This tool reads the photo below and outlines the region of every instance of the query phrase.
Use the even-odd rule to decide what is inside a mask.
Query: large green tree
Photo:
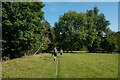
[[[87,20],[88,25],[87,23],[88,30],[88,34],[86,42],[87,40],[87,44],[86,45],[90,53],[91,52],[98,52],[96,51],[101,50],[100,45],[102,37],[106,34],[107,34],[106,31],[108,27],[110,24],[110,23],[105,17],[103,13],[98,14],[99,10],[97,7],[94,7],[92,11],[92,9],[87,11],[86,14],[88,17],[87,18],[88,22]]]
[[[79,49],[78,47],[83,47],[84,41],[86,37],[87,30],[84,28],[87,28],[83,26],[85,26],[85,23],[83,23],[87,21],[86,19],[86,15],[81,13],[79,14],[73,11],[70,11],[66,13],[62,16],[61,15],[59,21],[55,23],[55,27],[54,27],[56,38],[56,43],[58,44],[59,48],[62,48],[68,51],[68,50],[72,50],[71,51]]]
[[[9,2],[3,2],[2,5],[2,20],[3,34],[2,32],[3,38],[3,57],[6,56],[10,56],[10,58],[12,58],[19,57],[23,55],[27,52],[36,52],[36,51],[44,49],[43,42],[44,44],[44,36],[45,28],[42,23],[43,17],[44,19],[44,14],[42,10],[42,9],[44,6],[45,5],[41,2]]]
[[[86,49],[90,52],[95,52],[103,50],[107,50],[107,52],[110,48],[110,52],[115,51],[116,48],[117,48],[116,45],[116,40],[111,41],[110,42],[109,37],[114,38],[114,36],[112,34],[108,36],[107,36],[110,31],[107,30],[109,30],[108,26],[110,25],[110,22],[108,21],[103,13],[99,13],[99,9],[95,6],[93,9],[85,11],[87,12],[85,13],[78,13],[74,11],[70,11],[60,16],[58,22],[56,22],[54,27],[55,33],[55,37],[56,43],[58,47],[58,48],[62,48],[68,51],[69,50],[81,50],[83,48],[88,48]],[[101,44],[105,44],[103,43],[107,41],[106,40],[107,40],[110,45],[107,45],[109,48],[105,49],[105,47],[102,47]],[[112,46],[116,47],[111,49],[111,46]],[[106,38],[107,39],[103,39],[105,38],[106,35]],[[113,33],[112,30],[111,32]]]
[[[110,52],[114,52],[118,50],[118,46],[117,42],[116,33],[111,30],[108,28],[106,32],[106,34],[103,38],[101,42],[101,47],[103,50],[103,52],[107,52],[105,51]]]

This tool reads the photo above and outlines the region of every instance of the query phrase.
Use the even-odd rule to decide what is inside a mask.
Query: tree
[[[62,16],[61,15],[59,21],[55,23],[55,28],[54,26],[55,33],[56,39],[55,37],[56,41],[56,42],[59,48],[62,48],[68,51],[69,50],[74,51],[72,50],[77,50],[79,46],[83,47],[84,40],[86,36],[86,32],[87,32],[84,26],[85,23],[84,23],[86,20],[86,15],[81,13],[79,13],[79,14],[73,11],[70,11],[66,13]]]
[[[55,23],[55,28],[54,26],[55,34],[55,39],[58,47],[60,48],[62,47],[66,50],[80,50],[85,47],[86,47],[89,52],[98,52],[96,51],[101,50],[101,46],[100,45],[105,34],[107,34],[106,29],[107,31],[109,24],[110,26],[110,23],[105,17],[103,13],[98,14],[99,10],[96,6],[93,9],[89,10],[88,9],[86,13],[78,13],[74,11],[70,11],[66,13],[65,13],[61,16],[59,18],[58,22]]]
[[[55,34],[54,36],[54,31],[49,22],[45,20],[43,21],[43,25],[44,25],[46,30],[45,31],[45,36],[46,40],[45,38],[46,43],[44,45],[47,47],[43,50],[46,52],[49,52],[53,49],[54,45],[54,40]]]
[[[100,46],[101,40],[104,35],[103,36],[103,32],[105,35],[106,33],[107,28],[110,24],[108,20],[107,21],[103,13],[98,14],[99,9],[96,7],[95,6],[93,10],[88,10],[86,14],[88,17],[87,16],[88,20],[88,25],[87,23],[88,30],[87,45],[88,51],[91,52],[96,52],[101,49]]]
[[[116,34],[116,39],[118,47],[117,51],[120,52],[120,32],[119,30]]]
[[[103,52],[107,51],[108,52],[115,52],[117,49],[118,48],[117,41],[116,37],[115,32],[114,32],[108,28],[106,32],[107,34],[106,33],[105,38],[104,36],[101,43],[101,47],[103,50]]]
[[[19,2],[3,2],[2,7],[3,7],[2,10],[3,14],[2,18],[3,34],[3,57],[6,56],[10,56],[10,58],[20,57],[21,56],[25,55],[26,51],[29,53],[31,51],[33,53],[39,49],[42,50],[44,48],[43,44],[44,40],[44,36],[45,28],[42,23],[43,17],[44,19],[44,14],[42,10],[42,8],[45,6],[41,3],[43,2],[21,2],[23,3]]]

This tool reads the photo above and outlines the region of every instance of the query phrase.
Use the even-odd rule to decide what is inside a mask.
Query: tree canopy
[[[3,7],[2,10],[3,14],[2,18],[2,22],[3,30],[2,28],[3,34],[3,56],[10,56],[10,58],[13,58],[18,57],[25,54],[26,53],[31,51],[34,52],[39,49],[41,49],[41,50],[45,48],[44,45],[44,41],[45,35],[44,37],[45,27],[43,25],[42,21],[44,18],[44,11],[43,13],[42,9],[44,6],[45,5],[41,2],[12,2],[14,3],[8,2],[3,2],[2,7]]]
[[[99,9],[95,6],[93,9],[85,11],[87,12],[85,13],[78,13],[74,11],[69,11],[60,16],[58,22],[56,22],[54,27],[55,33],[55,37],[57,45],[59,48],[63,48],[65,50],[72,50],[70,51],[77,50],[86,50],[86,49],[90,52],[95,52],[104,50],[107,51],[115,51],[117,47],[116,40],[115,36],[113,34],[115,33],[109,29],[110,22],[108,21],[103,13],[99,13]],[[109,44],[111,45],[106,45],[107,47],[107,49],[105,49],[104,41],[107,43],[105,44]],[[109,36],[108,34],[111,32],[111,33]],[[109,40],[112,38],[114,40]],[[107,39],[108,43],[106,41]],[[102,47],[103,45],[104,47]]]

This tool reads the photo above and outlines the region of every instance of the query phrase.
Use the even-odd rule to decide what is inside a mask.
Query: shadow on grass
[[[66,54],[68,53],[73,54],[71,53],[78,54],[119,54],[116,52],[103,52],[99,51],[95,52],[83,51],[71,51],[73,52],[69,51],[68,52],[66,51],[62,52]]]

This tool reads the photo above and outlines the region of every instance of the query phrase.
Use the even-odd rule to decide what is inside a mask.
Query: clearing
[[[3,78],[117,78],[118,76],[118,54],[112,54],[94,53],[63,53],[63,55],[61,58],[58,54],[57,60],[55,61],[53,61],[53,57],[51,54],[45,53],[43,54],[39,54],[35,55],[27,56],[20,58],[15,59],[2,62],[3,69],[2,72],[3,72],[2,74]]]

